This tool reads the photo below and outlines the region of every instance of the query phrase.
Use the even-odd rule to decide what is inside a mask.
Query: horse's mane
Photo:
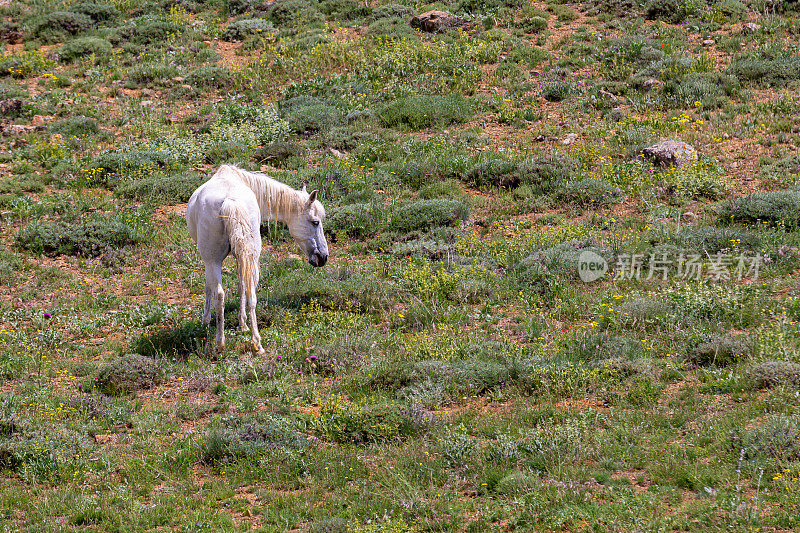
[[[308,198],[308,194],[294,189],[290,186],[260,172],[253,172],[242,169],[234,165],[222,165],[217,173],[231,174],[239,179],[253,191],[263,214],[267,214],[267,219],[276,220],[280,218],[286,218],[300,212],[303,208],[305,202]]]

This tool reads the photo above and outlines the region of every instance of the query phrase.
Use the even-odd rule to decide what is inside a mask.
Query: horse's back
[[[241,205],[249,215],[249,223],[257,234],[260,221],[260,213],[255,195],[252,190],[235,177],[218,171],[210,180],[199,186],[191,196],[187,205],[186,218],[190,235],[200,250],[202,255],[205,248],[214,247],[216,243],[224,242],[228,248],[228,239],[222,217],[223,205],[227,200],[231,200]]]

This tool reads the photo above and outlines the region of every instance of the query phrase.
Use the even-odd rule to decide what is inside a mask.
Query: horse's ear
[[[307,182],[305,181],[303,181],[301,191],[303,192],[307,192],[306,190]]]
[[[314,190],[310,193],[309,197],[308,202],[307,202],[309,206],[312,204],[313,204],[317,197],[318,190]]]

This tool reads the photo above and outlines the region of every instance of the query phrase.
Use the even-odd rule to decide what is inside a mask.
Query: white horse
[[[186,215],[189,232],[205,264],[205,302],[203,323],[210,324],[212,300],[216,311],[216,346],[218,351],[224,351],[224,295],[221,272],[223,260],[232,252],[235,258],[239,277],[238,289],[240,294],[239,324],[242,331],[247,331],[246,311],[249,316],[252,350],[259,355],[265,354],[255,317],[256,289],[260,273],[259,261],[262,245],[259,229],[262,221],[278,221],[286,223],[293,238],[303,251],[311,265],[318,267],[325,265],[328,257],[328,249],[322,226],[326,211],[317,199],[317,191],[306,192],[305,186],[299,191],[261,173],[248,172],[235,166],[222,165],[211,179],[199,187],[189,199]]]

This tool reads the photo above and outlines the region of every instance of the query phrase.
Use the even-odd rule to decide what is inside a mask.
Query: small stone
[[[685,222],[689,222],[689,223],[693,222],[697,219],[697,215],[692,212],[688,211],[682,214],[682,220]]]
[[[0,101],[0,115],[20,114],[23,103],[20,99],[13,98]]]
[[[155,103],[151,100],[144,100],[140,102],[140,106],[145,107],[152,107],[154,104]]]
[[[663,140],[644,149],[642,154],[654,162],[664,167],[676,166],[680,166],[698,159],[698,155],[696,149],[690,145],[682,141],[674,140]]]
[[[463,20],[449,13],[436,10],[432,10],[413,17],[409,23],[411,27],[419,29],[424,32],[433,33],[445,32],[446,30],[460,26],[464,24]]]
[[[21,125],[13,124],[15,125],[10,125],[4,128],[3,132],[8,135],[22,135],[33,132],[37,129],[37,126],[29,125]]]
[[[761,25],[758,24],[753,22],[748,22],[743,25],[743,32],[748,33],[754,33],[761,29]]]
[[[703,45],[708,46],[713,45],[715,42],[715,40],[711,39],[706,39],[702,41],[702,43]]]
[[[663,82],[659,80],[654,78],[650,78],[643,82],[643,86],[647,89],[651,89],[663,85]]]
[[[565,136],[565,138],[561,140],[561,144],[564,145],[570,145],[574,143],[578,140],[579,136],[579,135],[575,133],[571,133]]]
[[[615,95],[614,94],[604,90],[600,90],[599,95],[604,99],[613,103],[615,103],[619,101],[619,97]]]
[[[172,81],[179,83],[181,83],[185,81],[185,78],[181,76],[177,76],[172,78]]]

